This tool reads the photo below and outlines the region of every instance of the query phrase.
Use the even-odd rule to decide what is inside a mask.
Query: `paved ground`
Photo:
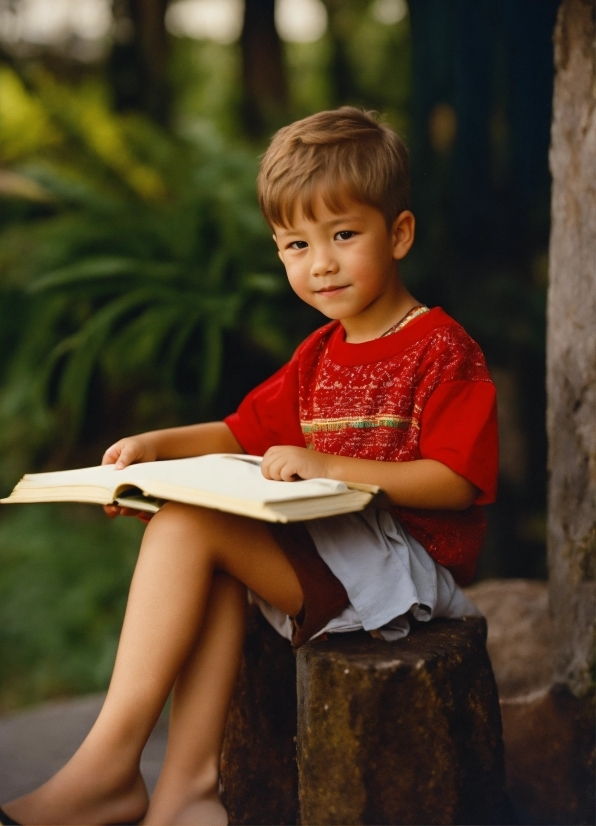
[[[0,801],[5,802],[33,789],[46,780],[66,762],[84,738],[98,714],[104,696],[98,694],[80,698],[44,704],[32,710],[0,716]],[[167,733],[167,724],[165,718],[159,720],[143,754],[141,768],[151,793],[154,787],[164,755]]]

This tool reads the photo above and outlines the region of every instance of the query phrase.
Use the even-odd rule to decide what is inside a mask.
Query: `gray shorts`
[[[385,639],[397,639],[409,633],[408,614],[419,621],[427,621],[434,617],[460,618],[481,613],[456,583],[448,570],[433,560],[424,548],[404,530],[397,520],[387,511],[370,508],[362,512],[309,521],[303,524],[325,566],[345,589],[348,601],[333,617],[328,616],[325,623],[300,642],[326,632],[345,632],[357,630],[378,631]],[[291,639],[293,630],[292,621],[279,610],[252,593],[251,601],[256,602],[272,626],[284,636]]]

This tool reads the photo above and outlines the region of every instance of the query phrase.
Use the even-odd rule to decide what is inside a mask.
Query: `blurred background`
[[[303,338],[325,320],[291,294],[256,202],[255,181],[259,157],[277,127],[319,110],[347,104],[378,110],[405,139],[411,150],[417,241],[403,268],[404,279],[419,301],[443,306],[482,346],[498,389],[501,436],[500,501],[488,509],[490,529],[477,577],[545,577],[545,302],[550,203],[548,153],[553,75],[552,36],[558,0],[115,0],[0,0],[0,494],[6,495],[24,472],[98,464],[104,449],[121,436],[148,429],[212,419],[232,411],[245,393],[284,362]],[[102,689],[109,678],[129,580],[143,526],[135,520],[108,521],[98,507],[45,505],[0,510],[0,711],[52,697]]]

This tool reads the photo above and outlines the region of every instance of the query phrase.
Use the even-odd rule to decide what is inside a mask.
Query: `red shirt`
[[[395,506],[392,511],[407,531],[420,542],[435,560],[450,569],[458,583],[465,584],[472,578],[487,526],[481,505],[495,499],[498,461],[498,441],[496,417],[496,393],[480,349],[461,327],[438,307],[412,321],[396,334],[358,344],[345,343],[343,326],[337,320],[312,333],[299,347],[290,362],[245,397],[236,413],[224,419],[246,452],[260,455],[273,445],[295,445],[330,454],[385,461],[409,461],[425,458],[438,460],[479,488],[476,503],[464,511],[415,509]]]

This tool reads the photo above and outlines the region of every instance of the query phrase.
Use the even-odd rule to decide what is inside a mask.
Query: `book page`
[[[331,496],[346,492],[348,488],[344,482],[326,479],[301,480],[294,482],[281,482],[264,479],[260,467],[260,458],[229,454],[210,454],[201,457],[142,464],[131,466],[130,471],[124,480],[124,471],[116,471],[115,475],[122,474],[123,481],[130,481],[142,489],[144,480],[150,479],[167,483],[180,487],[204,490],[227,497],[232,497],[263,504],[313,497]]]
[[[209,454],[204,456],[131,465],[122,470],[115,470],[113,465],[105,465],[91,468],[26,475],[21,484],[25,488],[36,489],[62,487],[103,487],[112,494],[130,485],[143,489],[145,481],[152,480],[166,483],[177,488],[203,490],[216,494],[262,504],[322,496],[331,496],[346,492],[348,488],[344,482],[326,479],[301,480],[294,482],[281,482],[264,479],[260,469],[260,457],[251,457],[241,454]]]

